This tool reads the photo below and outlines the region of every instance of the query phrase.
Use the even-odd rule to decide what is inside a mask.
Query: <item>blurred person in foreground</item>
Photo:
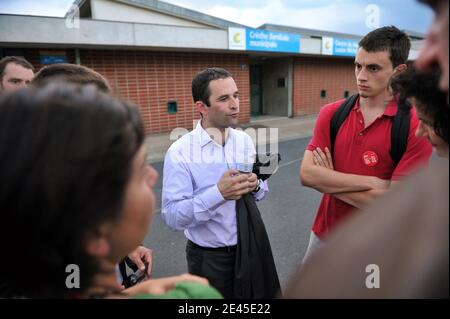
[[[67,83],[71,83],[79,85],[95,85],[97,89],[104,93],[111,94],[112,90],[110,85],[104,76],[92,69],[85,66],[67,63],[59,63],[46,66],[40,69],[36,74],[32,81],[33,86],[41,87],[51,82],[56,82],[61,81]],[[128,265],[135,266],[142,273],[146,275],[140,278],[147,279],[151,277],[153,265],[153,251],[141,244],[137,248],[130,253],[127,257],[118,264],[116,269],[118,281],[126,286],[132,285],[127,276],[127,271]]]
[[[339,227],[328,239],[327,243],[316,252],[299,270],[291,280],[285,296],[289,298],[449,298],[449,165],[448,158],[434,161],[430,167],[422,171],[394,189],[379,201]],[[437,64],[441,72],[438,88],[448,96],[449,88],[449,56],[448,52],[449,2],[445,0],[425,0],[419,1],[430,5],[435,12],[435,17],[427,35],[424,47],[415,65],[419,72],[426,71],[430,72]],[[448,103],[441,107],[448,113]]]
[[[207,280],[187,274],[175,277],[148,280],[124,291],[116,280],[115,265],[143,241],[152,218],[155,202],[153,187],[157,179],[157,172],[146,163],[143,126],[136,107],[100,92],[93,86],[74,86],[63,82],[38,88],[33,87],[3,96],[0,100],[0,187],[0,209],[4,228],[0,233],[0,251],[11,260],[0,262],[0,282],[2,297],[33,298],[150,298],[180,297],[184,298],[221,297],[216,291],[207,285]]]

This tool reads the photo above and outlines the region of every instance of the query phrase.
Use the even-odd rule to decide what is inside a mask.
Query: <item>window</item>
[[[175,101],[169,101],[167,104],[167,112],[170,114],[176,114],[177,112],[177,102]]]

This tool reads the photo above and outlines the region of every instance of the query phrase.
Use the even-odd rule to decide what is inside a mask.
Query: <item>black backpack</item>
[[[398,164],[406,150],[407,146],[408,136],[410,124],[411,114],[410,110],[411,106],[408,101],[405,101],[404,105],[399,105],[397,113],[393,120],[393,124],[391,130],[391,145],[390,154],[396,166]],[[331,152],[333,154],[336,137],[340,127],[354,106],[360,94],[355,94],[346,99],[336,111],[330,123]]]

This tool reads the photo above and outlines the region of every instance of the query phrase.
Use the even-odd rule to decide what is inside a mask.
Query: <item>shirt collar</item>
[[[383,116],[394,117],[396,116],[398,109],[398,97],[395,97],[393,100],[388,103],[383,114]],[[360,110],[360,103],[359,105],[360,98],[358,98],[357,102],[356,102],[354,107],[353,110]]]
[[[201,121],[200,119],[197,123],[196,127],[194,130],[194,135],[201,147],[203,147],[213,141],[212,140],[211,138],[203,128],[201,125]]]
[[[395,117],[397,113],[398,109],[398,99],[396,96],[394,99],[387,104],[384,114],[383,114],[384,116]]]
[[[217,142],[216,144],[211,137],[202,126],[201,124],[201,120],[199,120],[196,127],[194,131],[194,135],[197,139],[197,140],[201,147],[203,147],[209,144],[210,143],[215,143],[217,146]],[[232,138],[233,134],[233,129],[229,128],[228,134],[228,139],[226,143]]]

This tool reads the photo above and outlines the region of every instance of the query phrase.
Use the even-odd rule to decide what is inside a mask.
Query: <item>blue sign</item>
[[[250,29],[246,29],[246,50],[253,51],[277,52],[296,53],[300,53],[300,35],[284,33],[262,30]]]
[[[333,55],[340,56],[356,56],[359,46],[358,42],[353,40],[343,39],[336,39],[335,37],[334,41],[333,50]]]
[[[48,64],[63,63],[67,63],[67,57],[64,55],[41,55],[40,58],[40,63],[43,64]]]

